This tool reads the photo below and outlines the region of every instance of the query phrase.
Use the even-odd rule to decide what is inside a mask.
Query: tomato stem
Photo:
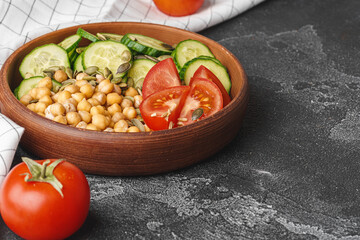
[[[48,160],[47,160],[43,163],[42,167],[43,166],[41,169],[41,172],[40,176],[42,179],[46,179],[46,169],[50,161]]]
[[[48,160],[44,161],[42,165],[31,159],[26,157],[22,157],[23,162],[26,164],[31,174],[27,173],[24,173],[25,177],[24,180],[27,182],[42,182],[51,184],[60,194],[63,198],[62,188],[63,186],[60,181],[56,178],[53,172],[57,165],[64,161],[63,159],[59,159],[53,162],[49,165],[50,161],[51,160]]]

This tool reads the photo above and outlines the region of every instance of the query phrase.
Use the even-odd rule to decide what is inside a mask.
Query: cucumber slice
[[[88,32],[81,28],[78,28],[77,33],[80,36],[89,40],[93,42],[95,42],[99,41],[99,38],[96,36]]]
[[[224,87],[227,92],[229,93],[231,88],[231,81],[227,71],[226,67],[221,64],[218,60],[214,58],[204,57],[200,56],[200,57],[194,59],[187,62],[181,70],[179,74],[180,78],[184,80],[186,85],[189,85],[190,80],[194,74],[197,69],[202,65],[203,65],[209,69],[210,71],[214,73],[216,77],[220,80]]]
[[[133,79],[135,88],[137,87],[141,89],[142,89],[142,85],[145,77],[148,72],[148,71],[157,63],[153,61],[148,59],[138,59],[133,61],[133,65],[129,71],[128,72],[127,76],[129,79],[129,77]]]
[[[70,61],[73,56],[75,52],[76,54],[76,49],[74,49],[69,52],[68,53],[68,54],[69,59]]]
[[[138,34],[133,34],[129,33],[125,35],[124,35],[121,41],[124,44],[134,51],[147,55],[153,56],[155,57],[163,55],[170,55],[173,50],[172,46],[169,45],[159,40],[153,38]]]
[[[45,77],[42,76],[36,76],[26,79],[24,79],[17,88],[17,90],[15,89],[14,93],[17,98],[20,99],[22,96],[27,94],[31,89],[36,87],[39,81]],[[61,87],[61,83],[57,82],[56,80],[52,80],[53,85],[57,85],[57,86]]]
[[[73,66],[73,65],[79,54],[76,52],[76,48],[75,48],[68,54],[71,66]]]
[[[78,53],[75,53],[71,59],[70,58],[71,66],[73,66],[73,64],[74,64],[76,60],[79,55]]]
[[[36,48],[26,55],[21,64],[19,70],[24,79],[27,72],[32,74],[34,76],[38,76],[43,75],[43,70],[44,70],[52,66],[59,66],[70,67],[70,64],[67,53],[64,49],[56,44],[50,44],[44,45]]]
[[[79,71],[77,72],[84,71],[83,64],[82,66],[83,53],[81,53],[76,59],[73,66],[75,72],[75,70]]]
[[[119,42],[114,41],[110,40],[100,41],[91,43],[83,53],[83,58],[82,63],[84,70],[90,66],[95,66],[99,67],[99,70],[102,71],[107,67],[113,73],[114,77],[122,77],[127,73],[125,72],[118,74],[116,74],[118,67],[122,64],[128,62],[122,58],[122,54],[124,51],[128,51],[131,53],[127,46]],[[131,58],[132,60],[132,55]]]
[[[172,54],[175,64],[181,69],[184,65],[187,62],[197,57],[202,56],[208,56],[214,58],[216,58],[215,57],[208,47],[204,44],[199,41],[190,39],[182,41],[178,43],[175,49]]]
[[[80,36],[77,34],[73,35],[70,35],[72,36],[66,38],[61,42],[58,45],[63,48],[69,53],[70,52],[77,47],[79,43],[81,40],[81,36]]]
[[[110,33],[98,33],[100,34],[106,38],[106,40],[112,40],[120,42],[123,37],[123,35],[116,34]]]
[[[205,56],[200,56],[196,58],[201,59],[206,59],[204,60],[209,59],[216,62],[221,65],[223,64],[217,59],[213,57]]]
[[[19,99],[18,97],[19,85],[16,89],[15,87],[14,93],[15,97]]]

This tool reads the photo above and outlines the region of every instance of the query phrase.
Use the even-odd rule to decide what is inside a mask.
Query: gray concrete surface
[[[89,215],[84,226],[69,239],[360,239],[359,171],[360,167],[360,60],[360,2],[355,0],[342,1],[330,0],[319,1],[301,0],[292,1],[280,0],[270,0],[233,19],[200,33],[219,42],[235,54],[242,63],[249,77],[250,89],[250,101],[243,127],[234,141],[217,154],[200,164],[171,173],[148,177],[117,177],[87,176],[91,187],[91,206]],[[18,238],[0,221],[1,240]],[[16,155],[17,163],[21,155],[27,155],[20,148]]]

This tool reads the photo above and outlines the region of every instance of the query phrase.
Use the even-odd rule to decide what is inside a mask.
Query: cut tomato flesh
[[[158,92],[167,88],[181,85],[181,81],[175,64],[171,57],[162,61],[161,61],[151,68],[145,77],[143,84],[142,91],[143,97],[144,99],[156,92]]]
[[[190,86],[179,86],[175,87],[171,87],[152,94],[143,100],[139,108],[140,108],[141,115],[144,121],[149,128],[153,130],[162,130],[171,128],[176,127],[176,123],[183,105],[186,97],[190,89]]]
[[[220,90],[215,83],[207,79],[201,78],[193,78],[191,81],[190,90],[186,98],[185,102],[178,119],[177,124],[179,126],[186,125],[196,121],[200,120],[209,116],[215,113],[223,108],[223,101],[222,94]]]
[[[216,84],[220,90],[222,94],[223,100],[223,107],[230,103],[231,99],[229,95],[221,82],[209,69],[202,65],[194,72],[193,78],[204,78],[210,80]],[[191,84],[191,80],[189,84],[190,86]]]

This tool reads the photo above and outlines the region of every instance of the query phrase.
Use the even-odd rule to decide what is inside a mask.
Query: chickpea
[[[93,106],[90,110],[90,114],[94,116],[94,115],[99,114],[100,114],[104,115],[105,109],[103,106],[97,105],[99,106]]]
[[[66,113],[72,112],[76,112],[76,108],[74,104],[67,102],[63,104],[64,107],[66,111]]]
[[[134,106],[135,108],[139,108],[139,107],[143,100],[143,97],[140,95],[135,95],[134,98]]]
[[[67,122],[69,125],[76,126],[81,120],[81,119],[80,115],[76,112],[68,112],[66,115]]]
[[[65,114],[66,110],[64,106],[62,104],[58,103],[53,103],[55,104],[50,105],[50,111],[52,115],[56,117],[57,116]]]
[[[59,115],[57,116],[55,116],[53,120],[53,121],[64,124],[67,124],[67,120],[65,116]]]
[[[58,100],[60,92],[56,92],[58,93],[52,95],[51,97],[53,101],[54,102],[58,102]]]
[[[91,123],[87,125],[86,128],[88,130],[94,130],[95,131],[100,130],[93,124]]]
[[[84,100],[85,96],[83,93],[79,92],[73,94],[70,96],[78,102],[79,103],[83,98]]]
[[[114,84],[109,81],[111,80],[107,79],[104,79],[106,80],[101,81],[98,86],[98,89],[99,91],[104,93],[107,94],[112,92],[114,88]]]
[[[117,132],[126,132],[128,128],[128,124],[125,120],[121,120],[119,121],[116,123],[115,123],[114,127],[114,131]]]
[[[89,112],[92,106],[85,98],[80,102],[78,103],[77,108],[78,111],[85,111]]]
[[[131,100],[124,98],[122,102],[121,101],[121,106],[123,109],[127,107],[132,107],[133,106],[133,102]]]
[[[105,77],[104,76],[100,74],[96,74],[95,78],[96,76],[96,81],[99,83],[105,79]]]
[[[122,96],[117,93],[109,93],[108,95],[107,93],[106,99],[107,105],[112,105],[116,103],[119,104],[122,102]]]
[[[33,101],[33,99],[30,94],[25,94],[27,95],[23,95],[20,99],[20,101],[23,105],[27,106],[32,99]]]
[[[109,111],[107,110],[105,110],[104,113],[105,116],[109,116],[111,119],[111,115]]]
[[[122,108],[121,107],[118,103],[115,103],[113,104],[107,108],[107,109],[111,116],[112,116],[116,113],[118,112],[122,112]]]
[[[126,118],[130,120],[136,117],[137,115],[137,113],[135,109],[133,108],[135,107],[125,107],[123,110],[123,114],[124,114]]]
[[[80,87],[76,85],[69,85],[65,87],[64,90],[67,91],[68,91],[72,94],[76,93],[80,91]]]
[[[103,130],[109,125],[109,121],[108,120],[104,115],[100,114],[96,114],[92,116],[92,124],[94,124],[99,130]]]
[[[51,78],[50,77],[46,77],[42,79],[38,82],[37,87],[43,87],[47,88],[51,90],[53,85],[52,82]]]
[[[52,114],[50,110],[51,106],[50,104],[45,110],[45,117],[51,120],[53,120],[54,119],[54,115]]]
[[[128,128],[127,131],[128,132],[140,132],[139,128],[135,126],[132,126]]]
[[[107,121],[110,125],[111,120],[111,116],[107,115],[104,115],[107,120]]]
[[[115,124],[111,119],[108,127],[113,128]]]
[[[92,96],[94,92],[94,87],[90,84],[86,84],[80,87],[80,92],[84,94],[86,98],[88,98],[92,97]]]
[[[131,87],[129,87],[125,92],[125,96],[132,96],[133,97],[139,94],[137,90],[135,88]]]
[[[78,112],[83,122],[84,121],[86,123],[92,122],[91,121],[91,119],[92,117],[90,113],[86,111],[80,111]]]
[[[71,97],[72,98],[66,99],[63,103],[63,104],[67,104],[70,103],[74,105],[75,107],[79,104],[78,103],[75,99]]]
[[[93,98],[99,101],[100,105],[104,105],[106,102],[107,98],[105,94],[101,92],[95,92],[92,97]]]
[[[31,89],[30,89],[28,93],[32,98],[33,99],[37,99],[36,96],[37,98],[38,88],[36,87]]]
[[[37,88],[38,90],[36,99],[39,99],[43,97],[44,96],[51,96],[51,92],[50,89],[43,87],[39,87]]]
[[[101,104],[100,103],[97,99],[91,98],[90,97],[87,101],[93,106],[97,106]]]
[[[34,112],[36,112],[35,109],[35,107],[36,103],[30,103],[32,104],[28,104],[27,107],[29,109]]]
[[[110,127],[109,127],[105,129],[104,128],[104,132],[114,132],[114,129]]]
[[[77,128],[86,129],[87,125],[87,123],[83,121],[80,121],[76,126]]]
[[[53,102],[51,97],[46,95],[46,96],[41,97],[39,100],[39,102],[43,102],[48,106],[52,104]]]
[[[112,116],[112,120],[115,124],[116,123],[121,120],[125,120],[126,119],[125,115],[121,112],[117,112]]]
[[[84,80],[77,80],[75,83],[76,86],[80,87],[86,84],[88,84],[88,81]]]
[[[39,99],[44,96],[49,95],[47,96],[51,96],[51,93],[50,89],[43,87],[38,87],[31,89],[29,92],[29,93],[33,99]]]
[[[57,102],[62,103],[64,103],[67,99],[71,98],[71,93],[68,91],[61,91],[59,94],[57,101]]]
[[[68,79],[68,77],[66,73],[64,73],[66,72],[62,70],[58,70],[54,73],[53,77],[56,81],[60,82],[60,83]]]
[[[35,105],[35,112],[40,113],[44,113],[46,108],[47,108],[48,105],[46,103],[42,102],[37,102]]]
[[[150,132],[151,130],[145,123],[144,127],[146,132]]]
[[[88,74],[84,73],[79,73],[78,75],[77,73],[76,80],[83,80],[83,78],[89,76]]]
[[[115,84],[114,83],[114,87],[113,92],[118,93],[120,96],[122,92],[122,91],[119,85]]]

